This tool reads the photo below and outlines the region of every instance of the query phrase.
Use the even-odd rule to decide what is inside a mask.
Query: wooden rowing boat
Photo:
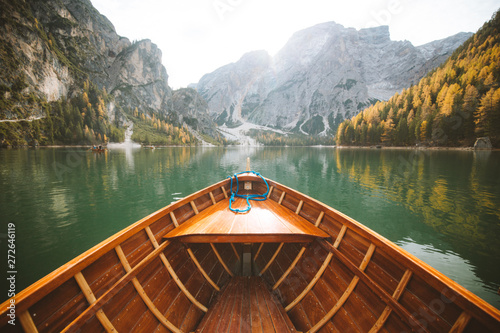
[[[354,220],[330,207],[292,189],[252,173],[238,175],[239,194],[267,194],[264,201],[251,201],[252,208],[247,213],[235,213],[229,210],[229,194],[236,191],[237,183],[227,179],[208,187],[147,216],[67,263],[1,305],[1,332],[222,332],[411,332],[500,332],[500,311],[391,242]],[[232,208],[243,209],[247,204],[244,198],[235,198]],[[14,317],[8,307],[15,301],[15,327],[7,322]]]
[[[100,145],[99,146],[95,146],[91,147],[92,152],[98,153],[102,153],[106,151],[108,149],[104,146]]]

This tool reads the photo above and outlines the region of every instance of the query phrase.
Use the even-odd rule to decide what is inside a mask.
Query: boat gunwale
[[[16,309],[16,313],[22,313],[74,276],[96,261],[103,255],[134,235],[175,210],[187,204],[195,199],[208,193],[229,183],[229,179],[225,179],[189,195],[158,210],[135,222],[105,239],[86,251],[57,268],[21,291],[1,304],[0,315],[3,319],[0,322],[0,327],[8,317],[4,315],[9,311],[8,307],[11,299],[15,299]]]
[[[337,210],[303,193],[269,179],[265,178],[269,185],[274,187],[289,194],[294,193],[295,199],[302,200],[320,211],[324,210],[325,216],[330,216],[340,223],[347,226],[347,228],[370,241],[378,248],[379,247],[392,257],[399,263],[403,263],[403,267],[410,269],[413,273],[423,278],[428,285],[442,294],[446,288],[450,290],[453,295],[458,296],[453,302],[457,304],[462,310],[466,310],[472,313],[484,322],[490,322],[494,319],[500,323],[500,310],[496,308],[472,292],[431,266],[378,233],[352,218]],[[392,255],[393,250],[399,257]]]
[[[476,295],[448,277],[376,232],[350,217],[331,207],[305,194],[269,179],[265,178],[269,185],[292,196],[296,199],[306,202],[315,209],[323,213],[369,241],[389,255],[396,261],[423,279],[430,287],[443,294],[445,287],[455,296],[453,300],[462,310],[471,314],[487,326],[498,327],[500,320],[500,311]],[[170,213],[198,198],[209,193],[218,188],[229,187],[230,180],[227,178],[193,193],[154,212],[112,235],[37,281],[14,296],[16,307],[16,313],[21,314],[57,288],[97,260],[103,255],[134,235]],[[1,306],[0,313],[2,320],[0,326],[5,324],[7,308],[12,298],[8,298]],[[242,174],[240,180],[260,181],[260,177]]]

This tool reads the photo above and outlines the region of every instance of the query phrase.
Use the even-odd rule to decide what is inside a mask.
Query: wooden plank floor
[[[260,277],[253,276],[247,277],[238,276],[231,279],[216,302],[208,311],[195,332],[206,332],[239,332],[243,333],[248,332],[297,332],[282,306],[266,286],[265,281]]]
[[[164,237],[169,239],[176,238],[184,242],[198,243],[237,242],[309,242],[318,237],[328,239],[329,235],[303,218],[272,200],[258,201],[251,201],[252,207],[249,212],[242,214],[235,213],[229,210],[229,200],[225,199],[202,211],[169,233]],[[246,200],[237,198],[233,205],[234,208],[246,208]]]

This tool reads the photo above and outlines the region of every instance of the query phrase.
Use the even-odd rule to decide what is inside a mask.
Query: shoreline
[[[403,146],[383,146],[379,147],[373,146],[336,146],[336,148],[341,149],[369,149],[392,150],[444,150],[467,151],[500,151],[500,148],[484,149],[476,149],[473,147],[447,147],[443,146],[427,147]]]
[[[270,147],[295,148],[301,147],[322,148],[345,149],[370,149],[378,150],[376,149],[385,150],[439,150],[462,151],[500,151],[500,148],[484,149],[474,149],[474,147],[445,147],[441,146],[431,147],[397,146],[357,146],[333,145],[329,146],[325,145],[318,145],[310,146],[312,145],[300,146],[270,146],[260,145],[251,147],[263,147],[261,148]],[[0,149],[25,149],[62,148],[79,148],[92,149],[92,145],[58,145],[36,146],[27,146],[0,147]],[[223,146],[193,145],[154,145],[154,148],[188,147],[225,147]],[[228,147],[249,147],[245,145],[229,145]],[[141,146],[140,149],[149,149],[151,146]],[[109,149],[105,146],[108,151]]]
[[[92,149],[93,145],[56,145],[32,146],[26,145],[24,146],[14,146],[0,147],[0,149],[33,149],[54,148],[81,148]],[[154,145],[154,148],[178,147],[209,147],[205,145],[198,145],[200,146],[192,145]],[[142,147],[137,147],[137,149],[149,149],[152,147],[150,146],[140,146]],[[103,146],[106,150],[110,150],[104,144]],[[118,149],[124,149],[122,148],[115,148]]]

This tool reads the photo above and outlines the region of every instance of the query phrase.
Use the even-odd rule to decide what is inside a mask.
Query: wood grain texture
[[[206,209],[167,234],[164,238],[171,239],[177,238],[184,242],[203,243],[210,242],[214,243],[239,242],[279,242],[283,241],[292,242],[304,242],[311,241],[316,238],[326,238],[330,236],[300,216],[270,200],[262,201],[251,201],[252,207],[248,213],[242,214],[236,214],[229,210],[229,200],[224,200]],[[233,204],[233,208],[246,207],[246,200],[237,198]]]
[[[286,311],[290,311],[296,304],[302,300],[305,296],[314,286],[323,273],[326,269],[333,255],[332,253],[328,253],[328,254],[325,260],[320,268],[313,278],[309,283],[305,289],[298,295],[296,299],[289,304],[285,309]]]
[[[79,272],[74,277],[90,305],[96,301],[96,298],[87,282],[81,272]]]
[[[392,309],[388,306],[386,306],[383,312],[380,316],[377,321],[374,325],[369,332],[370,333],[375,333],[381,330],[392,311]],[[409,270],[407,270],[404,275],[395,291],[393,295],[392,295],[395,300],[398,301],[405,288],[409,281],[413,273]]]
[[[19,320],[21,324],[21,325],[26,333],[37,333],[38,331],[30,314],[27,310],[19,315]]]
[[[306,249],[306,247],[302,247],[301,249],[295,258],[292,262],[288,267],[287,269],[273,286],[272,289],[274,290],[279,287],[279,286],[292,270],[300,259],[304,253]]]
[[[197,259],[193,252],[190,248],[187,248],[187,251],[189,255],[199,270],[200,272],[215,290],[220,291],[220,289],[218,285],[213,281],[203,268]]]
[[[166,327],[170,330],[177,333],[183,333],[165,317],[158,309],[144,290],[142,286],[136,277],[132,277],[132,283],[138,294],[141,298],[151,313]],[[120,245],[118,245],[115,249],[122,263],[128,274],[132,269]],[[159,256],[165,258],[163,253],[160,253]],[[143,315],[143,313],[138,313],[135,315]],[[171,277],[176,280],[177,276]],[[154,241],[158,248],[158,244]],[[167,261],[168,266],[171,268]],[[184,290],[181,288],[182,292]],[[178,283],[178,281],[174,282]]]
[[[196,331],[200,333],[209,332],[287,332],[296,332],[295,328],[281,305],[273,295],[269,291],[268,287],[260,277],[234,277],[226,286],[217,302],[213,305],[201,322]]]
[[[16,311],[27,330],[43,332],[62,331],[102,331],[101,320],[104,312],[117,330],[142,330],[163,332],[169,330],[160,324],[163,316],[170,319],[175,326],[187,331],[195,329],[204,312],[184,295],[161,263],[166,258],[192,297],[208,307],[207,316],[218,302],[214,285],[226,292],[233,281],[229,273],[239,274],[238,257],[241,243],[251,243],[255,275],[269,262],[281,242],[286,244],[262,277],[263,285],[250,287],[239,296],[240,290],[245,290],[245,282],[232,286],[234,294],[228,296],[221,327],[230,331],[243,330],[245,323],[252,322],[251,331],[287,330],[274,320],[283,309],[268,302],[268,283],[273,284],[282,279],[273,294],[287,305],[301,294],[316,271],[309,268],[322,266],[313,252],[306,251],[295,261],[302,246],[312,247],[320,244],[332,257],[324,273],[288,314],[293,323],[303,331],[311,329],[326,313],[335,308],[334,320],[326,320],[321,329],[325,331],[360,331],[387,332],[416,330],[424,332],[500,332],[500,312],[450,279],[360,223],[336,210],[281,184],[268,180],[270,187],[268,201],[252,202],[252,210],[246,214],[235,214],[227,210],[230,185],[226,179],[165,207],[122,230],[16,295]],[[263,193],[265,186],[259,177],[243,174],[239,180],[252,183],[252,193]],[[177,242],[159,244],[166,234],[192,243],[194,257]],[[6,311],[9,299],[0,308],[0,330],[8,332]],[[261,304],[266,304],[267,315],[261,316]],[[245,207],[247,202],[240,199],[234,206]],[[87,282],[81,289],[75,279]],[[223,265],[231,268],[227,274]],[[125,264],[119,264],[119,255]],[[429,322],[423,325],[421,318]],[[81,273],[83,277],[72,278]],[[209,243],[216,249],[212,252]]]

